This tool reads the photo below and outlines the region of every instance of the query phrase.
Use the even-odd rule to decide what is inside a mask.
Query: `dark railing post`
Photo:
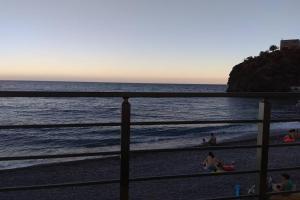
[[[258,124],[258,130],[257,145],[259,145],[262,147],[257,149],[257,159],[258,169],[260,170],[259,174],[258,187],[257,186],[259,196],[259,200],[265,200],[266,198],[266,194],[268,185],[267,185],[268,163],[268,155],[269,147],[268,149],[269,142],[270,126],[271,110],[271,106],[269,102],[265,99],[259,103],[259,120],[262,120],[262,122]]]
[[[124,97],[123,104],[122,102],[121,125],[121,156],[120,161],[121,159],[120,172],[120,200],[129,200],[129,161],[130,141],[130,104],[127,97]]]

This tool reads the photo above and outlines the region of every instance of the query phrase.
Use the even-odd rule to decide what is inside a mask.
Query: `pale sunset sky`
[[[280,39],[300,38],[300,0],[258,0],[252,1],[238,0],[92,0],[0,0],[0,80],[31,80],[121,82],[187,83],[216,83],[225,84],[231,69],[234,65],[242,62],[245,57],[258,55],[260,51],[268,49],[271,44],[279,45]]]

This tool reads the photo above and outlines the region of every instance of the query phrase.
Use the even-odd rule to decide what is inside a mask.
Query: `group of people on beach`
[[[209,152],[207,156],[202,163],[203,169],[209,172],[218,172],[231,171],[235,170],[235,163],[233,162],[230,164],[224,164],[224,162],[217,158],[213,152]],[[290,191],[295,190],[295,184],[293,183],[289,174],[285,173],[281,174],[281,181],[276,183],[272,181],[272,177],[269,177],[268,182],[268,188],[269,192],[279,192]],[[203,145],[210,145],[212,146],[217,145],[217,141],[216,137],[212,132],[209,139],[207,142],[204,138],[203,141]],[[288,134],[287,137],[295,139],[299,137],[299,136],[295,129],[291,129]],[[249,193],[253,192],[253,187],[251,191],[251,188],[250,188],[248,192]]]
[[[233,161],[230,165],[226,165],[213,154],[215,153],[209,152],[206,158],[203,162],[202,164],[204,169],[209,172],[218,172],[231,171],[235,170],[234,162]],[[285,173],[281,174],[281,181],[276,183],[274,182],[273,181],[272,177],[269,177],[268,182],[268,188],[269,192],[278,192],[291,191],[295,190],[296,185],[293,183],[291,179],[289,174]],[[248,193],[250,194],[255,193],[254,189],[255,185],[249,188]]]
[[[268,192],[285,192],[292,191],[296,190],[296,186],[292,181],[289,174],[285,173],[283,173],[280,176],[281,178],[280,182],[274,183],[272,178],[271,175],[268,179],[267,185],[268,187]],[[269,199],[274,200],[282,200],[284,199],[283,196],[279,195],[277,196],[273,196]],[[248,194],[255,194],[255,185],[254,185],[248,189]],[[298,195],[297,198],[298,199],[299,199]]]
[[[222,161],[216,158],[216,156],[211,152],[209,152],[205,160],[204,160],[202,164],[204,169],[207,171],[212,172],[219,172],[224,171],[224,165]],[[213,132],[212,134],[211,132],[209,140],[207,142],[205,138],[203,138],[202,145],[205,146],[216,146],[217,144],[217,139]]]

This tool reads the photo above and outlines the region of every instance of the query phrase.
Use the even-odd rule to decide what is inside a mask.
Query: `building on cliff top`
[[[300,40],[298,39],[292,39],[288,40],[281,40],[280,43],[280,50],[285,49],[300,49]]]

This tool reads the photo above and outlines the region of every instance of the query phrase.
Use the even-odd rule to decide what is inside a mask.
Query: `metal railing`
[[[56,184],[38,185],[11,187],[4,187],[0,188],[0,192],[48,189],[55,188],[72,187],[89,186],[120,183],[120,200],[129,200],[129,182],[135,182],[161,180],[181,179],[208,176],[217,176],[258,173],[259,177],[257,194],[216,198],[210,200],[219,200],[252,198],[256,197],[260,200],[266,199],[269,195],[277,195],[289,193],[298,193],[299,191],[294,191],[275,193],[267,193],[267,173],[278,171],[300,170],[300,167],[268,169],[268,159],[269,147],[277,147],[296,146],[300,145],[299,143],[285,144],[269,144],[270,123],[275,122],[300,122],[300,119],[289,119],[271,120],[271,105],[268,99],[291,99],[300,98],[300,93],[177,93],[155,92],[47,92],[25,91],[1,91],[0,96],[3,98],[16,97],[39,98],[43,97],[50,98],[67,98],[92,97],[101,98],[105,97],[116,98],[123,98],[121,118],[121,123],[116,122],[108,123],[82,123],[60,124],[42,124],[20,125],[0,125],[0,129],[26,129],[49,128],[76,127],[111,126],[121,126],[121,151],[116,151],[81,153],[77,153],[46,155],[13,156],[7,157],[0,157],[0,161],[25,160],[62,158],[83,157],[109,155],[120,155],[120,179],[116,180],[110,180],[83,182],[72,182]],[[198,121],[165,121],[131,122],[131,110],[129,98],[202,98],[205,97],[213,97],[217,98],[221,97],[240,98],[256,98],[263,99],[259,105],[259,116],[257,120],[220,120]],[[257,145],[225,146],[216,146],[160,149],[138,150],[130,151],[130,136],[131,126],[175,125],[202,124],[223,124],[226,123],[257,123],[259,128],[258,135]],[[255,170],[212,173],[182,174],[177,175],[144,177],[130,178],[129,173],[129,154],[153,153],[187,151],[220,150],[227,149],[252,149],[257,149],[257,160],[258,168]]]

